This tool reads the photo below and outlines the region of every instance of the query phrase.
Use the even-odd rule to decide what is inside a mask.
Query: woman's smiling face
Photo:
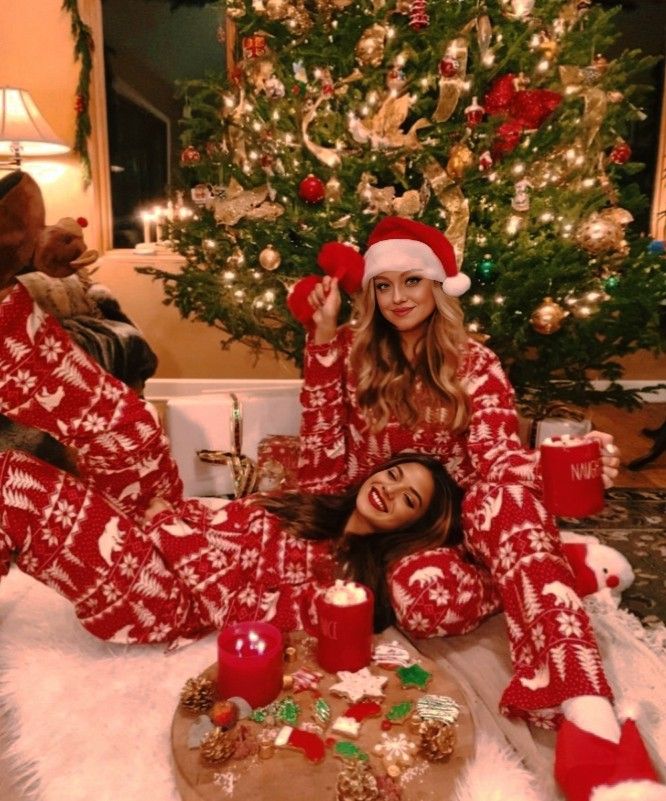
[[[404,462],[372,475],[362,484],[357,495],[355,511],[347,528],[348,533],[369,534],[408,528],[424,515],[432,500],[434,491],[434,482],[430,470],[422,464],[414,462]]]
[[[433,292],[433,281],[420,275],[418,269],[405,272],[397,271],[384,271],[373,279],[376,301],[379,311],[386,320],[401,333],[411,332],[423,327],[436,308]]]

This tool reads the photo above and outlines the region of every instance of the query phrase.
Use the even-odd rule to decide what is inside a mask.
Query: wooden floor
[[[615,485],[619,487],[652,488],[666,489],[666,452],[647,466],[637,471],[626,470],[626,464],[646,453],[652,444],[652,440],[640,434],[643,428],[658,428],[666,419],[666,403],[647,403],[638,411],[630,412],[605,405],[591,408],[589,412],[595,429],[613,434],[621,453],[622,468]]]

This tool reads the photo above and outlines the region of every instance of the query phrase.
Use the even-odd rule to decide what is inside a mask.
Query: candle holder
[[[252,708],[262,707],[272,702],[281,693],[283,682],[283,639],[281,631],[271,624],[263,622],[244,622],[229,626],[220,631],[217,639],[218,653],[218,675],[217,679],[219,696],[225,699],[236,697],[244,698]]]

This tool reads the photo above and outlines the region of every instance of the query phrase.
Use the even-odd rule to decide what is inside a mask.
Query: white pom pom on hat
[[[385,271],[416,271],[422,276],[442,283],[443,292],[449,296],[458,297],[468,290],[471,284],[469,277],[458,270],[454,249],[444,234],[434,227],[407,218],[396,216],[389,216],[381,220],[375,227],[368,240],[368,246],[364,256],[364,267],[362,284],[364,288],[371,279]]]

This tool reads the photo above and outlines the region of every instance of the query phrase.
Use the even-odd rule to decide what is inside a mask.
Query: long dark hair
[[[375,631],[381,631],[394,622],[395,616],[390,601],[386,574],[394,561],[410,553],[444,545],[449,546],[459,543],[462,539],[460,509],[462,493],[440,462],[427,455],[414,452],[403,452],[377,466],[370,476],[403,463],[417,463],[427,468],[433,477],[434,489],[432,500],[421,517],[408,527],[371,536],[344,536],[344,528],[355,507],[357,494],[362,483],[334,495],[316,495],[297,491],[257,497],[256,502],[281,519],[289,533],[300,538],[317,540],[330,539],[336,542],[337,557],[346,577],[369,586],[375,594]]]

